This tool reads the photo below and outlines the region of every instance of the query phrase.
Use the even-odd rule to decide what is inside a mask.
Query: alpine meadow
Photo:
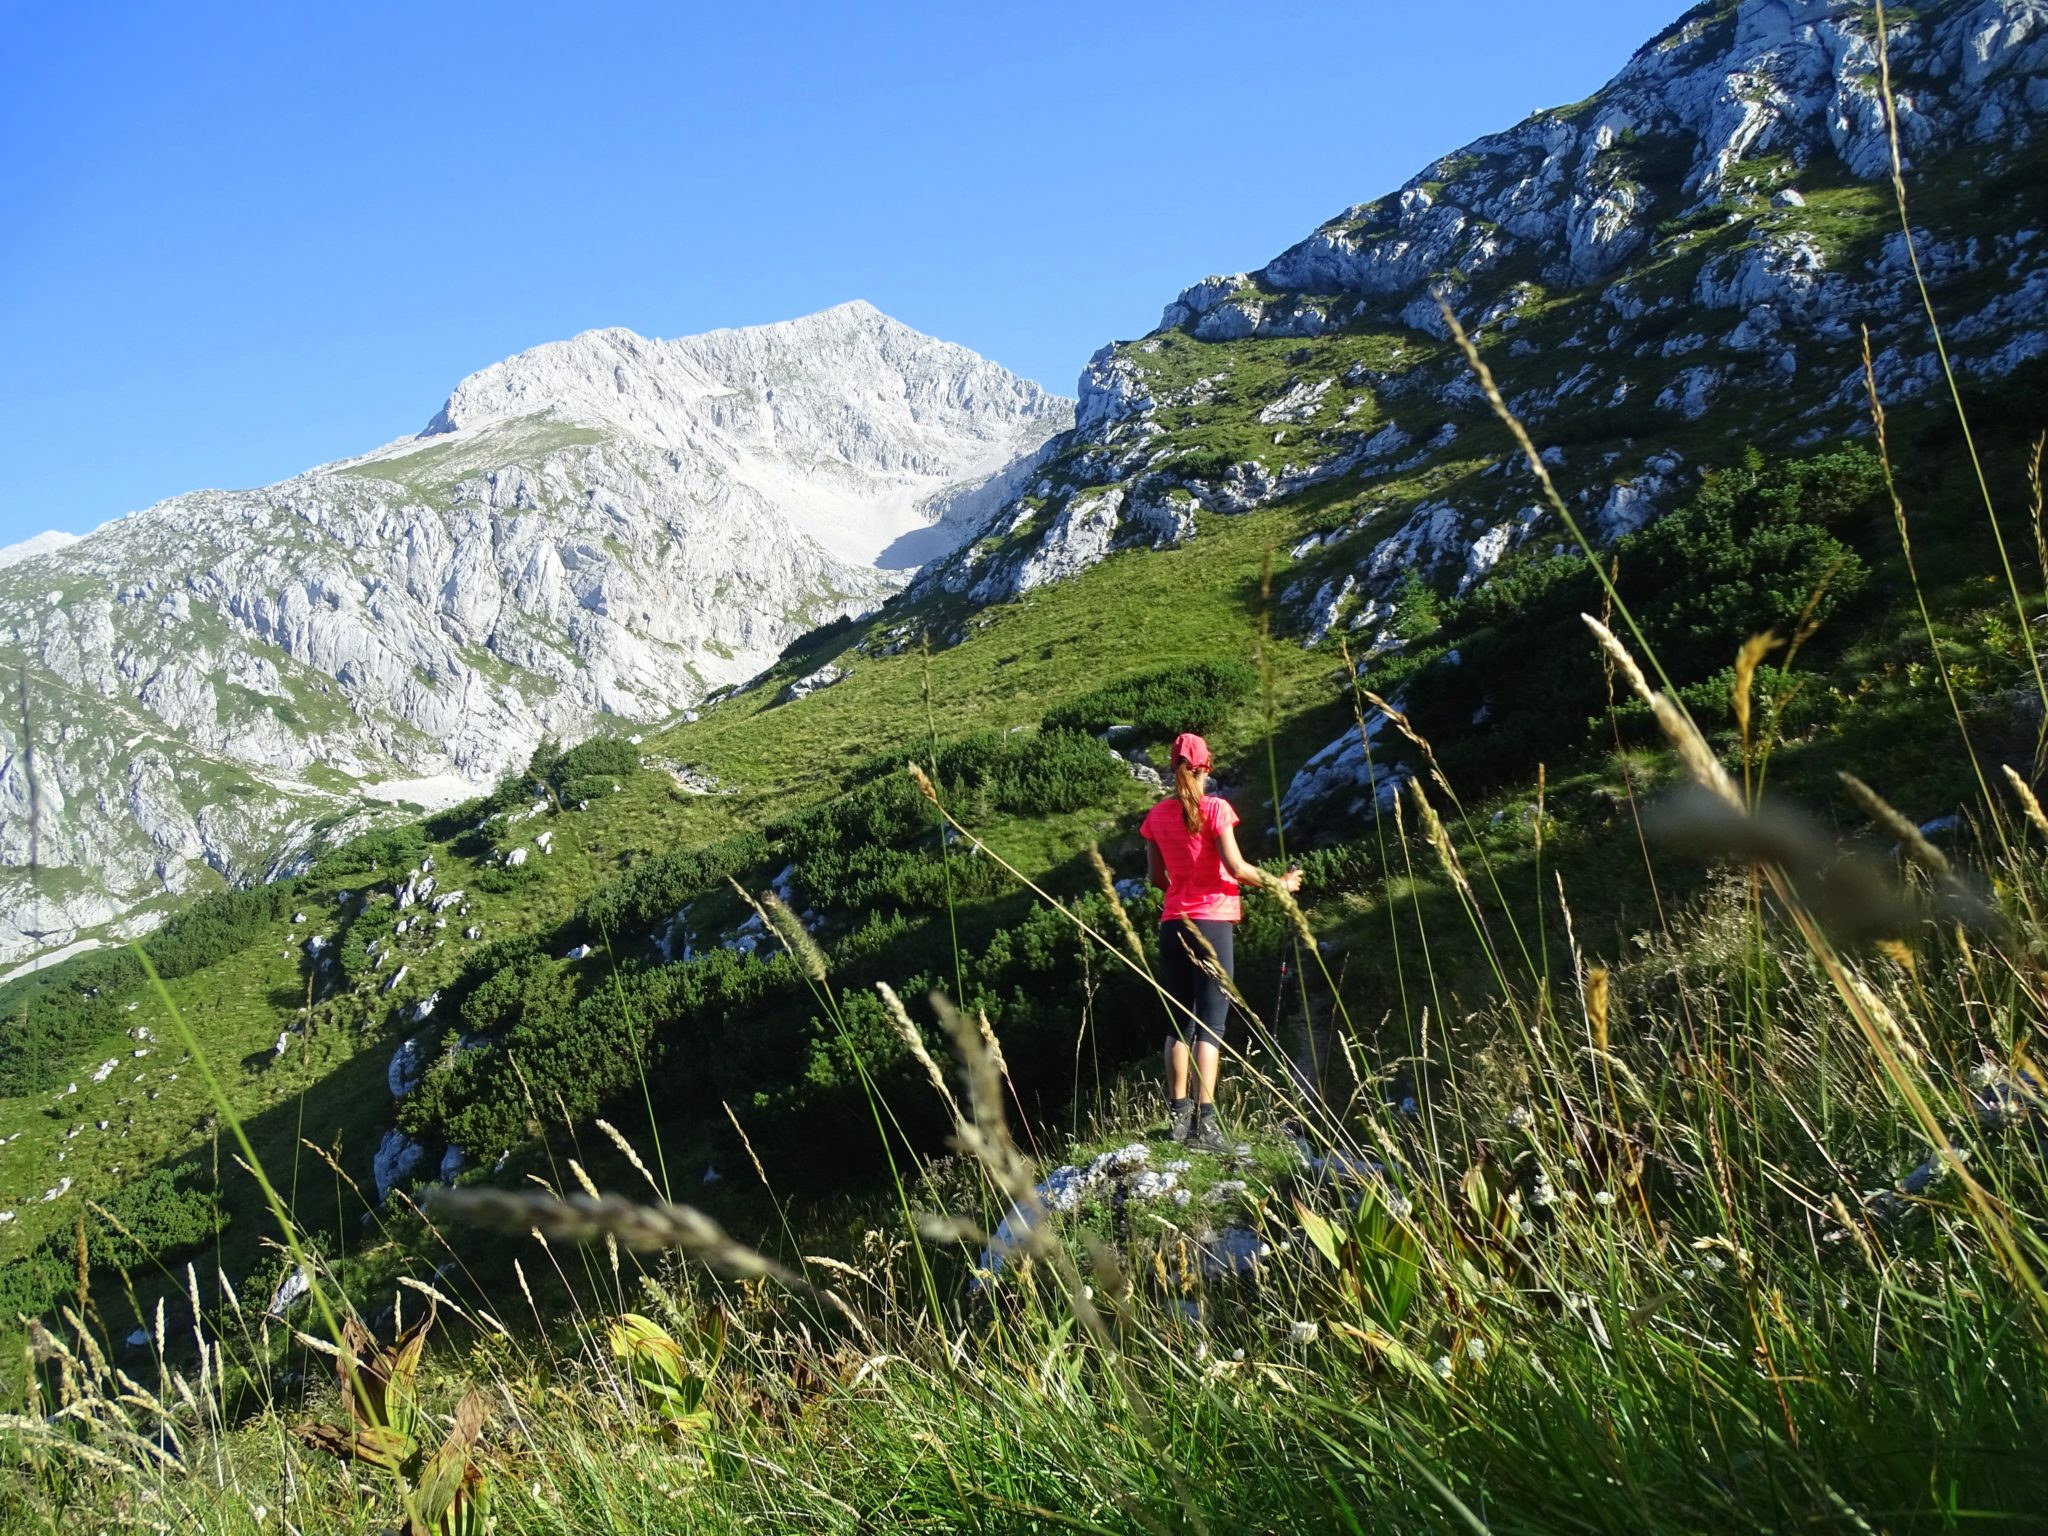
[[[420,433],[257,490],[194,492],[0,564],[0,1533],[1337,1532],[2048,1531],[2048,5],[2041,0],[1705,0],[1649,39],[1601,91],[1445,154],[1393,193],[1347,208],[1262,267],[1188,286],[1147,335],[1096,351],[1071,402],[858,301],[776,324],[663,341],[612,328],[533,348],[461,380]],[[1159,1046],[1183,1025],[1147,813],[1189,784],[1194,732],[1249,864],[1228,997],[1214,1137],[1170,1137]]]

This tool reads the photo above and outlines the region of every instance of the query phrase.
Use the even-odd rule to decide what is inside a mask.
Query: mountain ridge
[[[541,345],[466,376],[421,434],[281,483],[272,514],[314,553],[192,591],[141,593],[184,625],[195,597],[256,646],[224,683],[325,724],[302,732],[261,707],[230,710],[202,667],[112,662],[112,623],[87,607],[64,634],[66,604],[0,572],[0,596],[59,683],[133,701],[120,726],[128,819],[127,890],[189,888],[180,858],[239,881],[279,868],[352,816],[365,778],[475,781],[545,734],[573,734],[605,715],[653,721],[753,672],[809,623],[881,604],[917,569],[899,604],[939,603],[941,639],[968,634],[975,612],[1078,574],[1124,550],[1185,544],[1207,520],[1312,495],[1332,505],[1324,526],[1294,546],[1275,597],[1278,628],[1314,647],[1348,636],[1368,661],[1400,651],[1404,596],[1415,581],[1458,595],[1563,545],[1522,466],[1480,441],[1487,410],[1437,316],[1438,291],[1460,312],[1587,526],[1609,541],[1649,523],[1734,444],[1791,450],[1864,429],[1858,327],[1870,325],[1879,388],[1894,402],[1934,389],[1940,366],[1921,334],[1904,237],[1886,229],[1888,155],[1868,10],[1830,0],[1701,4],[1648,42],[1601,91],[1438,158],[1394,193],[1350,207],[1257,271],[1207,278],[1181,291],[1148,336],[1103,347],[1085,368],[1071,432],[1054,399],[955,348],[911,390],[888,356],[910,333],[858,301],[790,322],[662,343],[614,328]],[[1965,378],[1999,378],[2048,356],[2048,274],[2040,122],[2048,109],[2048,15],[2036,0],[1984,0],[1900,18],[1887,37],[1900,94],[1903,147],[1928,190],[1915,212],[1920,257]],[[615,563],[613,515],[651,482],[726,519],[720,560]],[[799,333],[898,381],[852,410],[843,378],[808,392],[747,339]],[[1338,738],[1288,799],[1351,804],[1388,787]],[[22,954],[116,915],[86,884],[0,945]],[[781,539],[767,577],[730,527],[775,527],[774,506],[800,496],[820,510],[807,540]],[[26,778],[11,750],[0,788],[9,816],[0,857],[22,861]],[[339,538],[379,568],[371,585],[310,559]],[[196,493],[222,525],[256,515],[247,493]],[[547,541],[518,525],[571,506],[580,522]],[[91,551],[29,561],[29,571],[77,571]],[[281,814],[276,777],[320,794]],[[59,731],[88,731],[61,692],[51,700]],[[77,764],[55,784],[70,805],[92,777]],[[938,423],[943,457],[964,479],[928,475]],[[869,649],[884,655],[910,631],[893,622]],[[95,850],[51,842],[75,871]]]
[[[0,728],[1,959],[69,943],[151,901],[194,888],[200,868],[236,882],[286,869],[322,838],[364,825],[363,784],[387,779],[449,795],[518,764],[543,736],[575,739],[605,716],[653,724],[760,670],[791,637],[823,620],[874,606],[904,579],[878,562],[906,543],[942,547],[976,493],[1070,420],[1070,404],[963,349],[916,333],[859,301],[788,322],[660,343],[614,328],[531,349],[459,381],[427,431],[251,491],[190,491],[0,573],[0,618],[29,677],[38,774],[34,814],[18,710]]]
[[[1914,188],[1912,250],[1898,225],[1871,10],[1836,0],[1709,0],[1659,32],[1599,92],[1438,157],[1392,193],[1347,208],[1257,270],[1205,277],[1170,300],[1150,334],[1102,347],[1083,370],[1075,424],[1029,490],[996,509],[975,537],[919,574],[912,594],[977,608],[1015,600],[1122,552],[1195,540],[1204,521],[1313,495],[1332,505],[1325,525],[1293,548],[1276,592],[1275,624],[1313,648],[1348,641],[1368,662],[1401,650],[1401,612],[1411,581],[1450,597],[1562,547],[1565,533],[1494,426],[1480,390],[1442,320],[1440,298],[1459,316],[1586,526],[1604,543],[1646,526],[1710,465],[1752,448],[1795,450],[1870,431],[1860,335],[1868,327],[1878,390],[1893,405],[1938,391],[1944,378],[1914,283],[1916,255],[1962,381],[2003,379],[2048,357],[2048,153],[2048,9],[2034,0],[1980,0],[1897,17],[1886,40],[1899,97],[1901,149]],[[1289,789],[1291,811],[1323,801],[1356,810],[1396,785],[1339,735]]]

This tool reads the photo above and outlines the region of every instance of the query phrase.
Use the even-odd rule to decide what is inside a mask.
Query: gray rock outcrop
[[[1611,542],[1670,508],[1698,471],[1661,452],[1658,431],[1726,421],[1742,440],[1795,448],[1860,429],[1866,415],[1856,325],[1871,325],[1880,388],[1894,400],[1933,390],[1940,378],[1900,232],[1888,224],[1890,154],[1871,9],[1839,0],[1740,0],[1693,10],[1650,40],[1600,92],[1444,155],[1392,194],[1350,207],[1258,270],[1203,278],[1167,304],[1152,335],[1100,348],[1082,372],[1074,433],[1050,446],[1038,477],[918,583],[994,604],[1085,573],[1119,549],[1189,538],[1198,512],[1237,514],[1337,482],[1363,492],[1472,451],[1448,416],[1485,406],[1479,387],[1445,339],[1438,294],[1484,342],[1511,405],[1541,439],[1552,423],[1596,439],[1587,419],[1624,407],[1631,415],[1616,452],[1576,459],[1566,480],[1592,534]],[[1897,16],[1887,37],[1905,155],[1995,186],[1965,231],[1921,231],[1917,243],[1962,375],[1993,379],[2048,353],[2048,232],[2018,191],[2048,117],[2048,9],[2038,0],[1971,0]],[[1335,633],[1356,601],[1377,617],[1412,572],[1449,592],[1470,592],[1522,547],[1549,550],[1562,535],[1515,464],[1494,463],[1487,482],[1399,496],[1297,554],[1288,618],[1311,645]],[[1275,353],[1230,350],[1284,338],[1305,343],[1281,357],[1298,370],[1265,383]],[[1344,361],[1317,349],[1339,336],[1374,344]],[[1869,184],[1873,198],[1843,199],[1843,178]],[[1750,407],[1761,390],[1776,402],[1761,424]]]

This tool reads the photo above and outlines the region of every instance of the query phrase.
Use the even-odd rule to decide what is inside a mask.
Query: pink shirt
[[[1242,916],[1239,884],[1224,866],[1220,848],[1220,833],[1238,824],[1239,817],[1226,800],[1212,795],[1202,798],[1202,832],[1189,833],[1179,798],[1169,798],[1156,804],[1141,823],[1140,834],[1159,849],[1169,879],[1161,920],[1172,921],[1184,918],[1238,922]]]

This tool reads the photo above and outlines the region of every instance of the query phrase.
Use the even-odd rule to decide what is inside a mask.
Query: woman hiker
[[[1139,829],[1147,844],[1150,882],[1165,891],[1161,938],[1161,982],[1170,999],[1171,1028],[1163,1052],[1171,1138],[1199,1151],[1223,1151],[1227,1146],[1216,1118],[1214,1097],[1229,1000],[1226,985],[1234,976],[1234,926],[1241,918],[1240,885],[1299,890],[1302,872],[1297,868],[1277,877],[1260,870],[1241,857],[1233,829],[1240,819],[1226,800],[1206,793],[1212,753],[1202,736],[1184,732],[1171,744],[1175,795],[1154,805]]]

